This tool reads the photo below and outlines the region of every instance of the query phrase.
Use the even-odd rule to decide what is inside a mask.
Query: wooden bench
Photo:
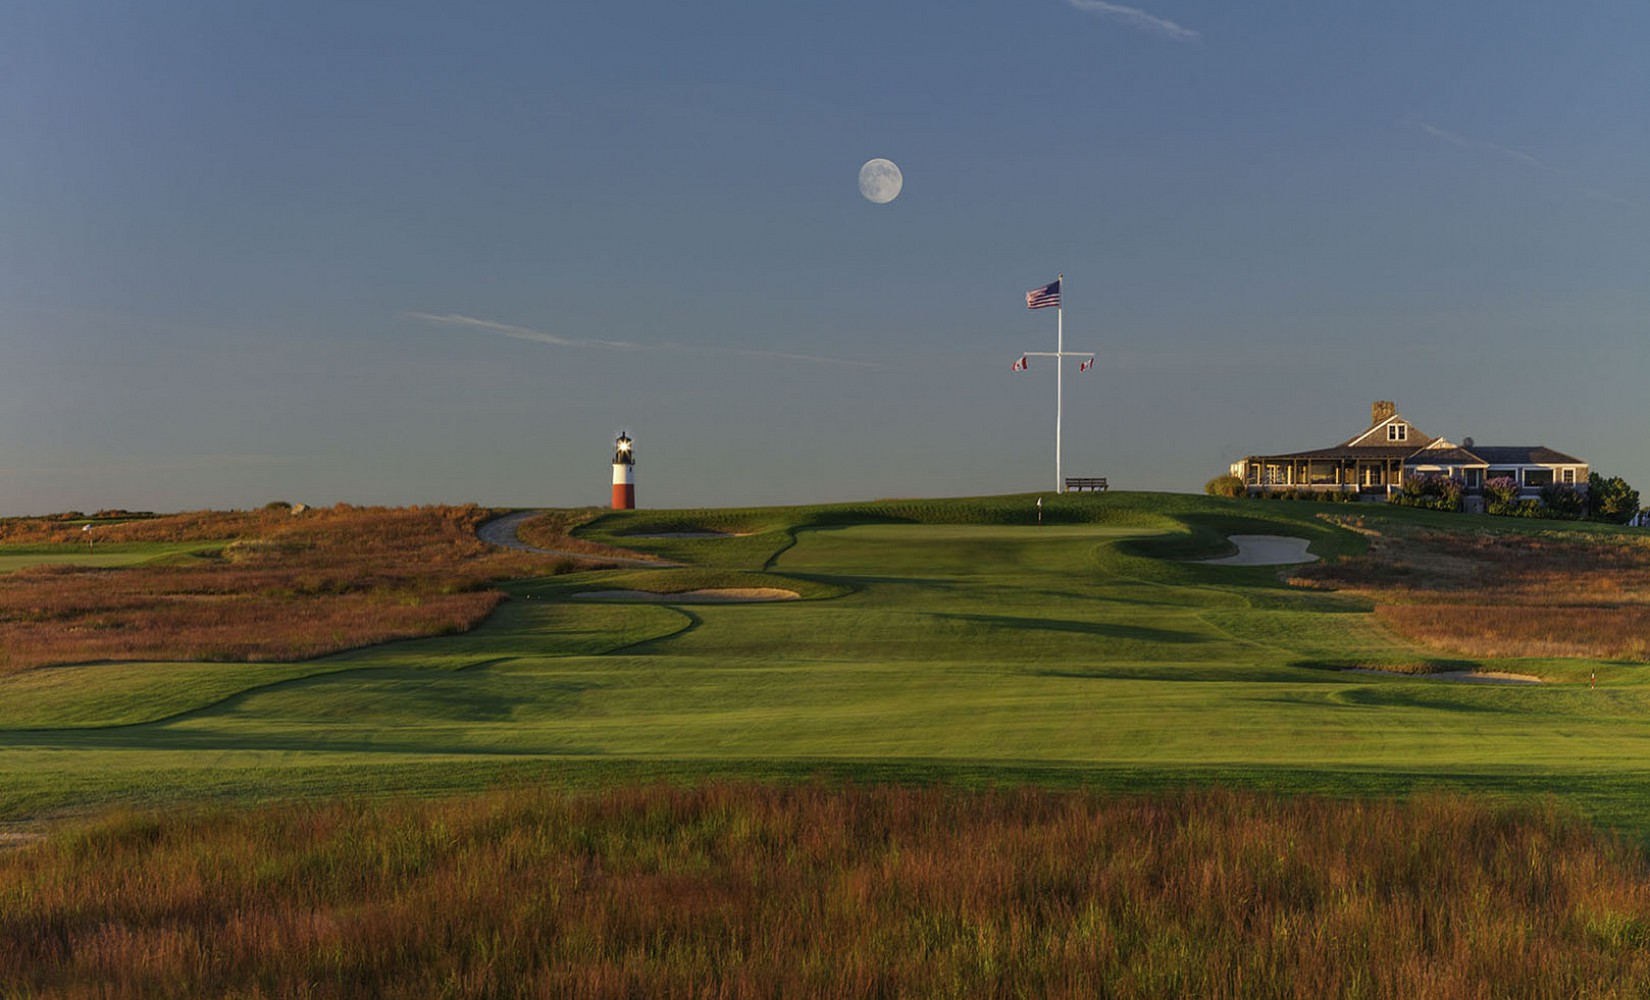
[[[1107,477],[1066,477],[1065,482],[1065,492],[1096,491],[1103,492],[1108,490]]]

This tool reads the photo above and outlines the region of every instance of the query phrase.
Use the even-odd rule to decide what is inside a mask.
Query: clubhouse
[[[1479,446],[1469,437],[1458,443],[1425,434],[1400,415],[1391,400],[1373,402],[1370,427],[1334,447],[1299,452],[1249,456],[1231,465],[1232,474],[1243,480],[1252,494],[1276,491],[1356,493],[1360,499],[1384,500],[1399,490],[1405,476],[1440,475],[1459,479],[1465,486],[1468,509],[1482,509],[1482,491],[1485,480],[1504,477],[1515,480],[1523,497],[1536,498],[1543,487],[1556,482],[1586,492],[1589,469],[1587,462],[1544,446]]]

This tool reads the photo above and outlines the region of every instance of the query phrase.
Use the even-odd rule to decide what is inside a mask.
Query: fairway
[[[222,545],[186,542],[182,543],[121,543],[87,546],[83,544],[57,545],[0,546],[0,574],[32,566],[67,565],[97,567],[113,567],[135,565],[209,553],[219,549]]]
[[[0,818],[17,820],[108,803],[448,789],[527,780],[584,786],[617,776],[683,778],[709,774],[794,778],[823,774],[878,780],[1052,783],[1136,788],[1211,782],[1283,790],[1400,793],[1433,786],[1566,796],[1600,820],[1642,836],[1649,832],[1650,695],[1637,665],[1573,660],[1442,660],[1381,628],[1366,601],[1285,586],[1276,567],[1214,566],[1185,561],[1228,553],[1227,533],[1267,533],[1306,538],[1323,558],[1361,549],[1362,540],[1315,517],[1318,506],[1119,494],[1056,499],[1043,526],[1031,522],[1030,498],[714,512],[639,512],[596,521],[588,536],[685,561],[688,569],[578,573],[508,585],[513,598],[472,633],[394,643],[299,663],[104,663],[29,670],[0,681]],[[683,605],[579,601],[579,591],[632,588],[682,590],[730,583],[796,589],[804,598],[777,604]],[[1575,679],[1597,669],[1603,682],[1499,687],[1345,671],[1432,663]],[[626,540],[629,532],[735,528],[740,538]]]

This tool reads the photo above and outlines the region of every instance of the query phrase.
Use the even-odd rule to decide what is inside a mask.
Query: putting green
[[[626,588],[635,571],[605,571],[511,584],[513,598],[479,630],[292,664],[98,664],[36,670],[0,680],[0,818],[110,802],[457,788],[503,780],[591,781],[714,774],[796,777],[817,773],[881,780],[1041,781],[1135,787],[1205,781],[1334,792],[1401,792],[1436,784],[1565,795],[1612,824],[1650,832],[1650,694],[1636,665],[1506,659],[1467,665],[1563,678],[1597,669],[1605,685],[1476,686],[1343,672],[1343,667],[1397,667],[1437,658],[1382,629],[1361,600],[1284,586],[1277,568],[1203,565],[1182,560],[1227,552],[1233,532],[1303,536],[1320,556],[1359,550],[1361,539],[1318,520],[1318,505],[1245,503],[1192,497],[1115,494],[1054,499],[1037,527],[1027,498],[726,512],[612,514],[590,528],[601,541],[625,531],[751,530],[737,540],[668,538],[630,544],[691,561],[704,547],[736,546],[713,560],[728,570],[673,570],[715,587],[718,573],[802,592],[805,599],[768,604],[628,605],[572,601],[578,591]]]

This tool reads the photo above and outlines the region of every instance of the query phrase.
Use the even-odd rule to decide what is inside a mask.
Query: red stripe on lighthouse
[[[634,464],[615,462],[613,466],[612,509],[619,510],[635,509]]]

